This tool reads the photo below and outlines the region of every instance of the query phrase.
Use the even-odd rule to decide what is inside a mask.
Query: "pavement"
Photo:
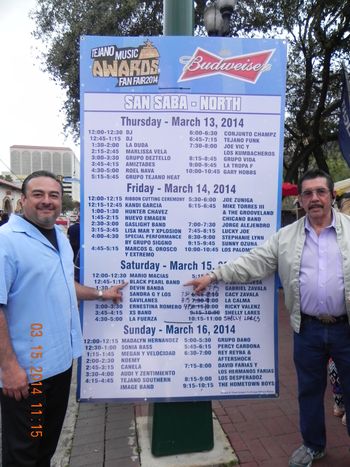
[[[71,395],[65,423],[58,448],[52,463],[52,467],[209,467],[227,467],[237,464],[244,467],[287,467],[290,454],[301,444],[299,429],[296,378],[292,355],[292,331],[290,327],[288,315],[284,308],[281,291],[279,301],[279,368],[280,396],[276,399],[266,399],[216,400],[212,402],[214,423],[214,450],[201,453],[156,457],[151,455],[147,417],[149,409],[148,404],[97,403],[79,403],[75,401],[76,381],[72,383]],[[327,431],[327,456],[314,463],[318,467],[350,467],[350,440],[340,418],[333,416],[333,398],[329,387],[325,399]]]

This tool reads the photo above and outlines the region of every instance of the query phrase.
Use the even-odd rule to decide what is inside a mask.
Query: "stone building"
[[[21,200],[21,187],[13,183],[0,179],[0,211],[6,212],[6,213],[10,214],[14,212],[21,212],[22,207]]]

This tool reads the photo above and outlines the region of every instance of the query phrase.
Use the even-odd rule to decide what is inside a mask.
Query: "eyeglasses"
[[[304,199],[311,199],[313,196],[315,193],[318,198],[323,198],[327,196],[330,191],[329,189],[323,188],[318,188],[314,190],[306,190],[301,193],[301,197]]]

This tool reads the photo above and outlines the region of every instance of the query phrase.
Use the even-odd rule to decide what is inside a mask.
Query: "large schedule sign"
[[[237,397],[275,396],[278,392],[276,331],[277,327],[277,307],[274,277],[248,284],[214,284],[198,297],[183,283],[206,273],[221,263],[245,253],[265,240],[277,230],[279,219],[282,160],[286,46],[283,41],[221,38],[166,37],[89,37],[81,38],[81,96],[82,188],[82,279],[85,284],[103,289],[124,280],[130,283],[123,291],[123,304],[99,301],[83,303],[82,321],[86,350],[80,366],[80,399],[179,400]]]

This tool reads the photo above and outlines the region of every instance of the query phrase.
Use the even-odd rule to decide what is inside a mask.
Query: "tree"
[[[142,2],[135,0],[125,0],[121,1],[109,0],[96,0],[92,1],[78,0],[38,0],[36,9],[30,14],[36,23],[36,30],[33,35],[47,46],[43,54],[43,62],[44,68],[51,76],[66,92],[66,99],[63,107],[66,117],[65,132],[70,131],[75,138],[79,138],[79,41],[81,35],[109,35],[113,36],[138,35],[159,35],[162,31],[161,24],[162,0],[153,0],[146,2]]]
[[[76,206],[76,202],[74,202],[69,194],[63,194],[62,199],[62,213],[64,214],[68,211],[72,211],[75,207]]]
[[[350,4],[346,1],[306,1],[292,2],[286,1],[282,3],[285,22],[284,26],[288,32],[290,47],[288,66],[287,97],[285,133],[285,180],[290,181],[297,180],[299,169],[306,170],[311,164],[329,172],[326,156],[332,157],[332,148],[334,153],[334,145],[328,144],[337,140],[338,132],[337,127],[340,102],[341,62],[345,61],[349,64],[349,50]],[[293,10],[289,9],[293,2]]]
[[[350,63],[349,49],[350,31],[350,3],[346,0],[284,0],[277,2],[262,0],[251,5],[239,2],[240,10],[238,14],[241,19],[237,31],[252,37],[262,32],[267,36],[277,36],[288,39],[288,61],[284,157],[284,177],[286,181],[297,182],[300,173],[315,165],[329,173],[327,160],[339,155],[339,151],[334,151],[335,145],[338,135],[337,127],[340,102],[341,62]]]
[[[349,53],[350,5],[347,0],[283,0],[261,0],[257,2],[240,0],[232,18],[232,35],[242,37],[277,37],[287,39],[289,44],[284,160],[285,180],[297,181],[299,171],[314,165],[328,171],[327,158],[333,158],[334,151],[328,152],[329,143],[337,140],[337,123],[340,100],[340,76],[341,62],[350,63]],[[37,7],[31,14],[36,23],[35,37],[45,44],[43,59],[44,68],[66,92],[64,107],[66,118],[65,132],[69,131],[78,138],[79,132],[79,35],[158,35],[162,33],[163,0],[142,1],[138,0],[96,0],[90,3],[83,0],[37,0]],[[204,34],[203,15],[207,0],[195,0],[195,14],[196,34]]]
[[[349,168],[344,158],[337,152],[338,148],[332,152],[331,147],[326,152],[332,154],[328,157],[327,162],[329,168],[329,172],[334,180],[338,181],[349,178]],[[329,144],[331,146],[335,146],[334,142]]]

